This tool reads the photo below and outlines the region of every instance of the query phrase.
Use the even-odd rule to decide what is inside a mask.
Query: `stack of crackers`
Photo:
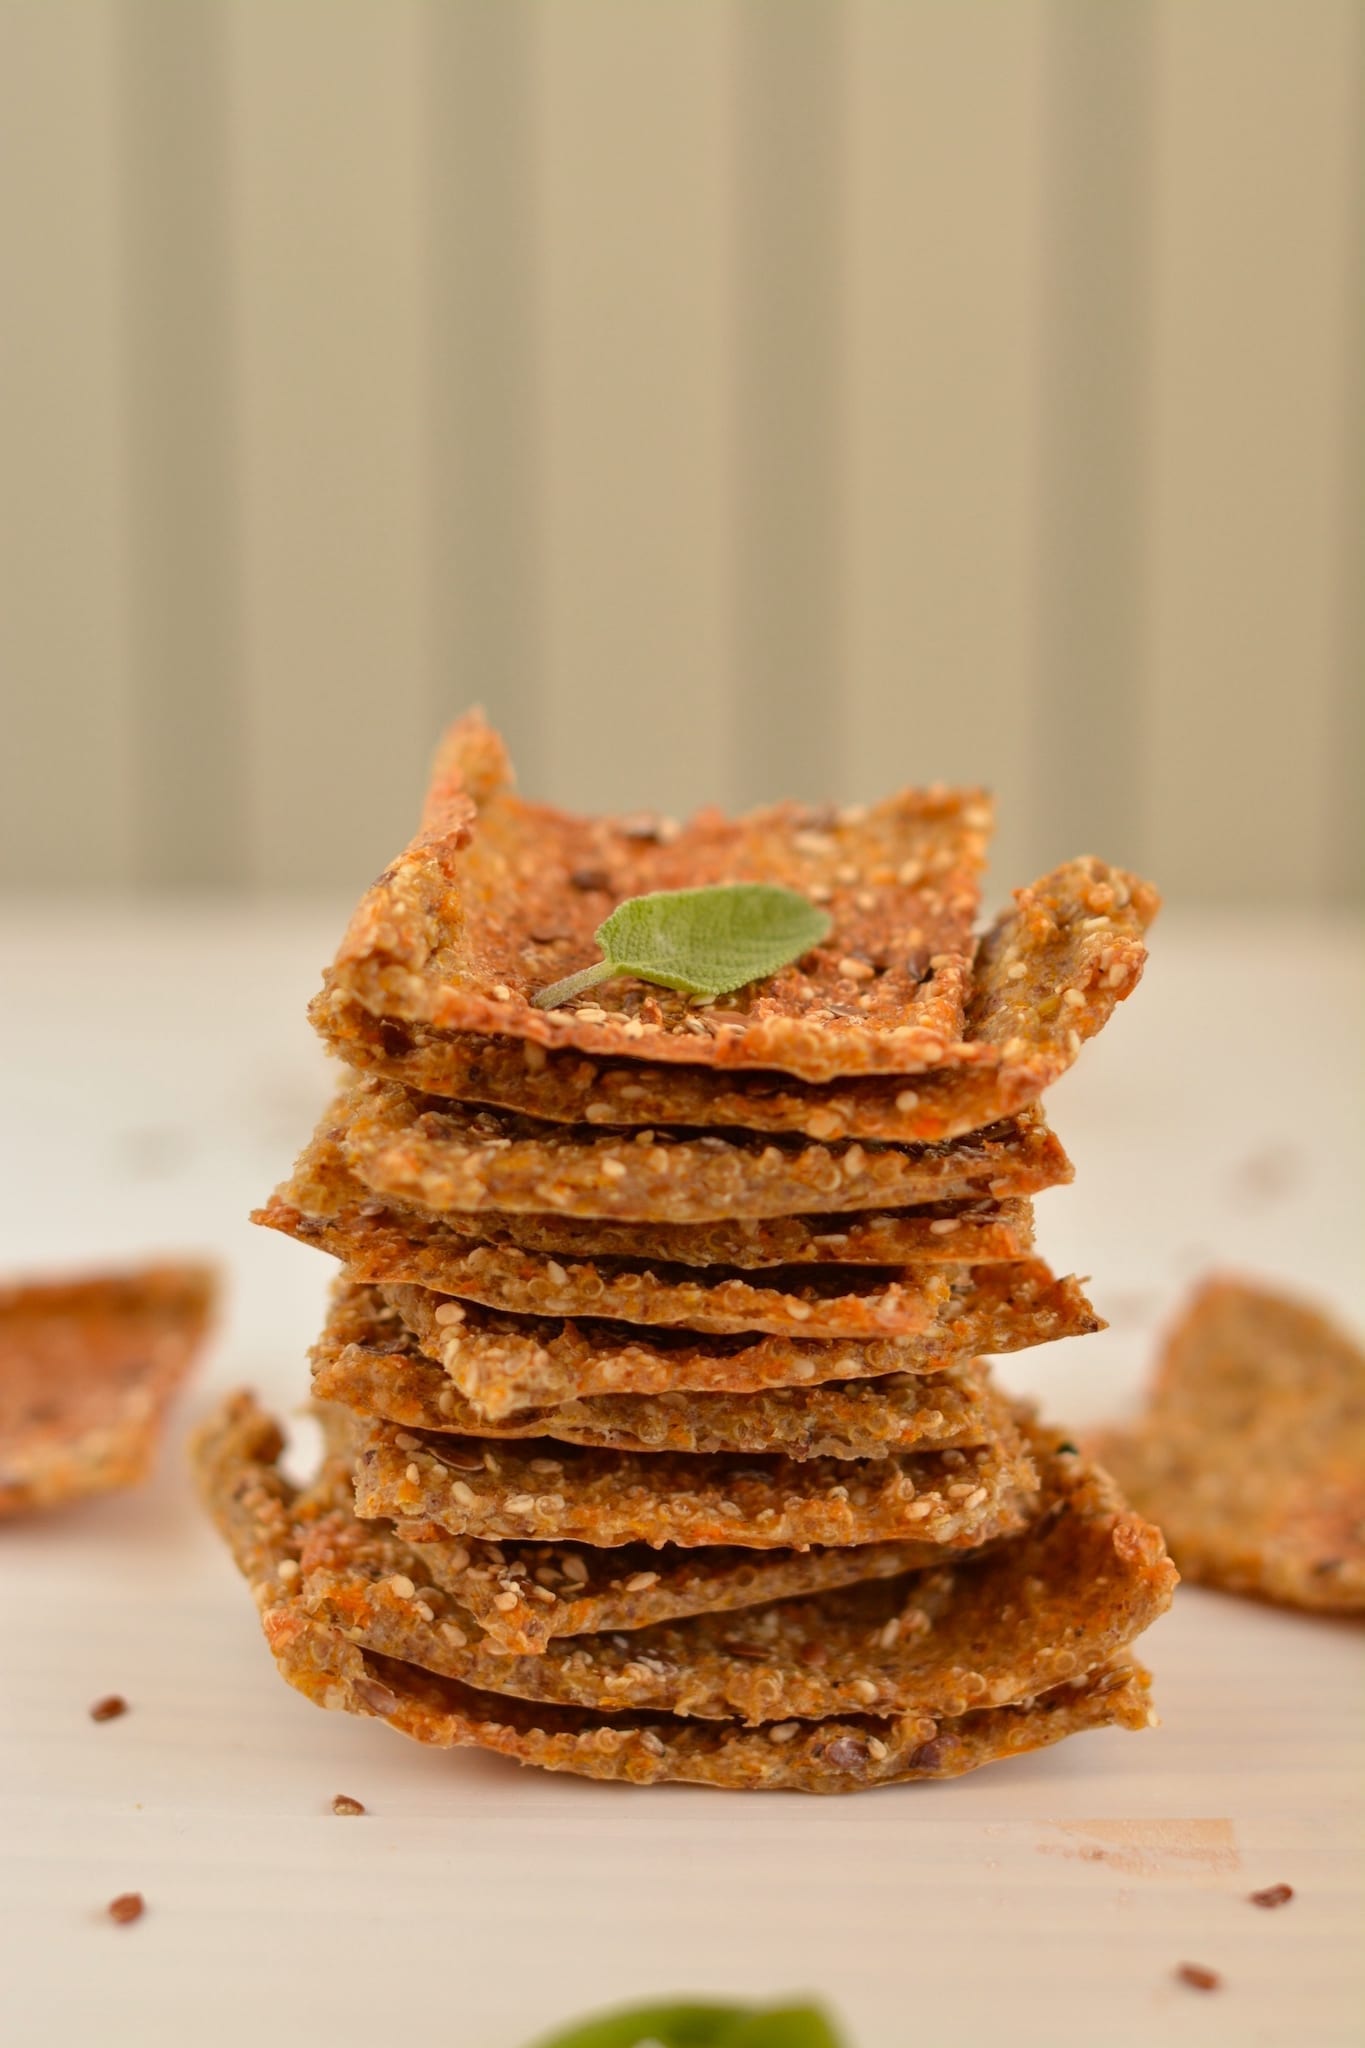
[[[201,1486],[254,1590],[282,1674],[317,1703],[372,1716],[435,1746],[477,1744],[544,1767],[628,1780],[831,1791],[954,1774],[1094,1727],[1147,1725],[1146,1677],[1127,1647],[1168,1602],[1174,1577],[1159,1536],[1067,1442],[997,1390],[982,1359],[1101,1327],[1084,1291],[1034,1255],[1033,1196],[1072,1175],[1039,1100],[1140,978],[1155,892],[1093,858],[1057,869],[975,937],[991,807],[980,791],[911,790],[865,810],[781,805],[738,819],[575,818],[517,797],[502,744],[477,715],[454,726],[440,752],[420,834],[362,900],[311,1016],[351,1075],[260,1222],[331,1253],[344,1267],[312,1365],[327,1454],[314,1484],[299,1491],[279,1471],[280,1432],[249,1395],[237,1395],[199,1438]],[[828,941],[769,979],[709,1001],[624,977],[548,1011],[533,998],[594,958],[593,931],[626,898],[733,881],[776,881],[829,910]]]

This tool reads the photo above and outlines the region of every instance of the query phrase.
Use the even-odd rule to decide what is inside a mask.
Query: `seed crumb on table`
[[[116,1896],[109,1904],[107,1910],[109,1917],[118,1925],[131,1924],[143,1915],[145,1908],[144,1896],[137,1892],[130,1892]]]
[[[111,1694],[96,1700],[89,1708],[89,1716],[93,1722],[101,1723],[120,1717],[128,1711],[128,1703],[122,1696]]]

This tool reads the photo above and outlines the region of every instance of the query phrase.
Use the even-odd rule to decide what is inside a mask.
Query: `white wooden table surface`
[[[671,1990],[764,1995],[809,1988],[832,2002],[855,2048],[973,2048],[990,2041],[1100,2048],[1152,2042],[1329,2048],[1360,2041],[1365,2012],[1362,1856],[1365,1676],[1360,1630],[1188,1589],[1146,1641],[1165,1725],[1147,1737],[1102,1733],[963,1781],[836,1801],[603,1787],[408,1745],[379,1726],[317,1712],[275,1678],[244,1589],[196,1509],[182,1462],[183,1429],[227,1385],[250,1380],[287,1407],[299,1401],[330,1262],[245,1224],[306,1133],[326,1083],[302,1013],[340,912],[22,910],[0,915],[3,1268],[48,1270],[177,1249],[218,1253],[232,1280],[227,1320],[149,1489],[0,1530],[0,2038],[7,2048],[188,2048],[437,2041],[455,2048],[510,2048],[576,2010]],[[1006,1375],[1078,1427],[1131,1401],[1160,1323],[1195,1275],[1219,1263],[1283,1278],[1365,1324],[1359,1172],[1360,945],[1352,927],[1165,919],[1144,986],[1052,1100],[1079,1179],[1041,1202],[1041,1246],[1059,1267],[1091,1273],[1108,1334],[1013,1362]],[[120,1930],[101,1909],[127,1888],[146,1894],[146,1918]],[[1219,1970],[1224,1988],[1202,1995],[1172,1980],[1182,1960]],[[1265,1914],[1245,1894],[1279,1880],[1296,1887],[1292,1905]],[[96,1727],[87,1703],[115,1690],[133,1711]],[[369,1816],[343,1822],[326,1809],[338,1790],[363,1799]]]

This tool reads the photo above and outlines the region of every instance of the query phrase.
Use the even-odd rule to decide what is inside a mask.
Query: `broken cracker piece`
[[[1161,1524],[1180,1570],[1190,1578],[1304,1608],[1353,1613],[1365,1609],[1365,1352],[1345,1331],[1308,1305],[1253,1283],[1218,1277],[1203,1284],[1166,1340],[1146,1411],[1134,1425],[1097,1433],[1093,1448],[1139,1508]]]
[[[86,1495],[134,1486],[147,1478],[170,1401],[187,1374],[205,1337],[217,1292],[217,1277],[207,1266],[168,1263],[120,1274],[14,1284],[0,1288],[0,1516],[13,1515]]]

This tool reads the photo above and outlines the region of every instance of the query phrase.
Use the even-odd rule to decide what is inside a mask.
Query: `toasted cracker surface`
[[[878,1377],[892,1372],[939,1373],[980,1353],[1002,1354],[1103,1327],[1075,1279],[1057,1279],[1041,1261],[963,1270],[931,1329],[920,1336],[869,1341],[800,1339],[762,1334],[714,1336],[683,1330],[644,1330],[587,1318],[575,1320],[503,1316],[472,1303],[458,1303],[459,1317],[438,1323],[414,1306],[430,1299],[423,1291],[389,1291],[403,1305],[412,1304],[418,1339],[448,1374],[457,1390],[490,1419],[598,1394],[757,1393],[774,1388]]]
[[[531,1305],[487,1298],[507,1285],[507,1268],[484,1266],[478,1294],[470,1284],[472,1254],[480,1245],[533,1254],[558,1262],[624,1259],[633,1271],[645,1260],[683,1267],[754,1269],[784,1265],[875,1266],[893,1270],[947,1261],[978,1263],[1026,1257],[1034,1242],[1032,1204],[1025,1198],[934,1204],[906,1211],[719,1221],[701,1225],[626,1224],[597,1219],[481,1212],[446,1217],[376,1196],[348,1170],[338,1140],[324,1126],[303,1151],[292,1175],[252,1219],[340,1257],[358,1277],[371,1280],[406,1280],[510,1307]],[[1070,1164],[1051,1131],[1028,1132],[1033,1171],[1052,1185],[1071,1178]],[[649,1296],[662,1311],[668,1300],[654,1288]],[[662,1313],[633,1320],[666,1320]]]
[[[1192,1578],[1304,1608],[1349,1612],[1365,1609],[1365,1352],[1346,1332],[1310,1306],[1263,1287],[1230,1278],[1204,1282],[1166,1341],[1146,1412],[1134,1427],[1100,1433],[1094,1447],[1139,1508],[1161,1524],[1182,1572]]]
[[[413,1284],[505,1313],[572,1317],[585,1315],[644,1326],[679,1327],[719,1334],[761,1331],[813,1339],[872,1339],[923,1332],[946,1297],[953,1270],[944,1260],[907,1267],[797,1266],[771,1269],[754,1279],[745,1269],[720,1267],[701,1274],[695,1268],[639,1258],[557,1258],[515,1246],[484,1243],[429,1223],[416,1238],[355,1206],[345,1219],[309,1219],[278,1200],[256,1218],[343,1258],[355,1280]],[[943,1218],[936,1244],[970,1245],[975,1235],[971,1219]]]
[[[396,1024],[339,993],[317,1013],[329,1042],[351,1064],[428,1094],[488,1105],[551,1121],[619,1126],[733,1126],[766,1133],[798,1132],[821,1141],[858,1138],[910,1143],[945,1140],[1008,1118],[1040,1097],[1137,984],[1145,961],[1144,933],[1158,906],[1151,887],[1093,858],[1067,864],[1016,895],[1013,907],[995,923],[977,950],[964,1037],[981,1049],[978,1061],[908,1079],[906,1073],[812,1085],[762,1071],[732,1073],[636,1060],[604,1064],[571,1052],[548,1053],[536,1042]]]
[[[490,1641],[511,1653],[537,1655],[555,1637],[634,1629],[696,1613],[728,1611],[942,1564],[940,1547],[913,1541],[875,1543],[858,1547],[758,1551],[726,1545],[694,1550],[636,1544],[604,1549],[568,1542],[495,1541],[428,1531],[410,1547],[420,1564],[414,1580],[449,1597],[455,1625],[467,1614]],[[272,1578],[276,1561],[298,1557],[312,1523],[353,1504],[353,1479],[344,1458],[328,1460],[307,1488],[297,1491],[278,1467],[284,1443],[277,1424],[248,1392],[229,1396],[195,1434],[193,1463],[199,1490],[244,1573],[256,1586]],[[376,1521],[374,1529],[392,1534],[391,1525]]]
[[[1042,1511],[1030,1530],[985,1558],[724,1615],[707,1615],[632,1632],[566,1639],[534,1657],[508,1656],[466,1615],[452,1627],[440,1590],[425,1585],[419,1555],[389,1532],[341,1511],[315,1524],[300,1552],[299,1603],[362,1647],[503,1694],[607,1711],[642,1708],[754,1723],[855,1713],[956,1715],[1033,1697],[1109,1661],[1168,1606],[1176,1575],[1154,1527],[1126,1509],[1107,1477],[1041,1441]]]
[[[820,1083],[841,1074],[914,1072],[926,1064],[970,1064],[982,1051],[962,1038],[990,806],[982,791],[913,790],[862,811],[837,813],[786,803],[732,821],[706,810],[681,828],[647,819],[577,818],[516,797],[504,748],[476,713],[452,726],[438,755],[420,834],[362,899],[311,1014],[328,1037],[332,1005],[358,1003],[376,1017],[450,1030],[515,1037],[555,1049],[696,1066],[777,1068]],[[672,991],[622,978],[570,1008],[540,1011],[531,999],[554,981],[598,959],[594,929],[620,902],[643,893],[741,880],[773,882],[798,889],[829,907],[831,938],[791,967],[702,1009]]]
[[[791,1457],[874,1457],[916,1446],[944,1447],[989,1441],[1007,1417],[1003,1399],[989,1384],[984,1365],[974,1362],[937,1376],[892,1376],[893,1382],[817,1386],[744,1394],[605,1395],[519,1413],[493,1422],[457,1391],[442,1368],[422,1351],[404,1322],[376,1289],[344,1286],[334,1300],[324,1333],[313,1353],[313,1391],[318,1400],[339,1402],[358,1414],[431,1431],[511,1438],[541,1436],[566,1442],[637,1451],[714,1452],[778,1452]]]
[[[167,1264],[121,1274],[0,1287],[0,1515],[13,1515],[83,1495],[133,1486],[148,1476],[169,1402],[189,1370],[207,1329],[216,1293],[216,1275],[201,1265]]]
[[[283,1677],[318,1705],[376,1717],[414,1739],[443,1748],[475,1745],[544,1769],[640,1784],[683,1782],[739,1791],[782,1790],[833,1794],[910,1781],[951,1777],[1103,1726],[1142,1729],[1150,1724],[1148,1673],[1126,1659],[1028,1703],[936,1721],[918,1713],[891,1720],[863,1716],[749,1729],[733,1722],[699,1722],[661,1715],[611,1715],[509,1700],[357,1649],[335,1629],[278,1606],[263,1616],[267,1639]]]
[[[1029,1194],[1039,1190],[1038,1112],[949,1143],[911,1148],[854,1142],[830,1147],[798,1138],[767,1139],[735,1132],[700,1135],[648,1128],[632,1135],[562,1126],[410,1094],[393,1083],[361,1079],[333,1110],[348,1166],[373,1193],[444,1214],[488,1209],[673,1224],[893,1207],[932,1202]]]
[[[841,1792],[917,1778],[954,1776],[991,1760],[1025,1753],[1086,1729],[1115,1725],[1137,1730],[1149,1724],[1146,1673],[1124,1656],[1018,1705],[979,1708],[951,1718],[914,1710],[892,1717],[862,1712],[746,1727],[735,1720],[684,1719],[666,1712],[603,1713],[500,1695],[363,1649],[308,1611],[304,1557],[324,1554],[333,1528],[326,1488],[299,1496],[278,1471],[279,1432],[249,1396],[237,1395],[198,1433],[193,1454],[201,1492],[251,1587],[272,1653],[286,1680],[322,1706],[385,1719],[401,1732],[437,1747],[480,1746],[544,1768],[636,1783],[682,1781],[731,1788]]]
[[[956,1548],[972,1548],[1023,1526],[1037,1493],[1038,1474],[1026,1440],[1010,1427],[990,1445],[892,1455],[874,1460],[807,1459],[737,1454],[698,1456],[601,1450],[539,1440],[489,1445],[478,1440],[411,1432],[375,1422],[354,1432],[356,1511],[363,1518],[390,1518],[419,1541],[428,1528],[455,1535],[580,1541],[604,1547],[641,1541],[690,1547],[718,1544],[757,1548],[866,1543],[909,1538]]]

